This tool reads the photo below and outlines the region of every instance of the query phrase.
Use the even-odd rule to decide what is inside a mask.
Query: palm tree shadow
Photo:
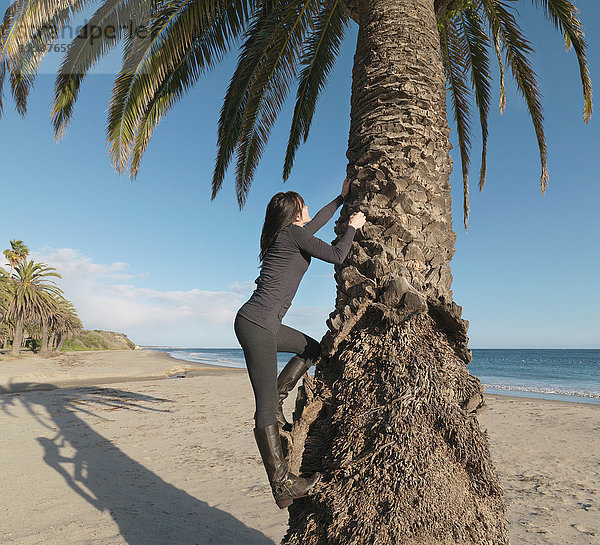
[[[171,400],[110,388],[89,387],[72,389],[77,395],[46,396],[23,390],[48,390],[56,388],[50,384],[14,384],[8,389],[0,388],[0,407],[10,415],[10,406],[20,401],[32,416],[46,428],[55,431],[54,438],[41,437],[37,439],[44,449],[44,461],[63,477],[69,487],[100,511],[108,511],[119,528],[121,536],[130,545],[162,545],[166,543],[189,545],[244,543],[251,545],[274,545],[274,541],[257,530],[248,527],[227,512],[215,508],[168,483],[127,455],[77,416],[78,411],[93,415],[92,408],[126,409],[168,412],[163,406]],[[50,418],[50,423],[41,419],[35,409],[44,406]],[[70,457],[60,453],[65,446],[76,453]],[[15,392],[22,392],[11,396],[1,395]]]

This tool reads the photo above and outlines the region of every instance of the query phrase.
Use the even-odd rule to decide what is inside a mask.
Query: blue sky
[[[349,31],[327,89],[319,102],[308,142],[300,148],[290,180],[283,185],[281,172],[293,102],[289,99],[273,132],[243,211],[238,210],[231,172],[214,202],[210,200],[210,183],[214,166],[217,117],[236,58],[235,54],[201,80],[161,123],[150,144],[136,181],[117,175],[110,164],[104,133],[106,114],[116,63],[109,58],[84,82],[66,138],[55,144],[49,120],[56,58],[47,59],[36,82],[25,119],[17,115],[5,88],[3,117],[0,121],[0,144],[3,150],[3,194],[0,245],[5,249],[12,237],[26,241],[34,257],[55,266],[63,276],[60,285],[77,306],[86,327],[125,331],[138,344],[207,347],[238,347],[233,331],[234,313],[250,295],[258,272],[259,237],[266,205],[274,192],[292,190],[302,193],[312,214],[338,194],[345,175],[349,121],[350,81],[356,28]],[[471,210],[468,234],[463,227],[459,149],[452,150],[456,171],[452,174],[453,216],[458,239],[452,264],[454,297],[470,324],[470,347],[600,348],[600,296],[598,286],[600,263],[600,190],[597,164],[600,140],[598,112],[587,126],[583,122],[583,99],[574,52],[565,52],[561,37],[529,1],[519,2],[522,27],[535,47],[534,66],[542,86],[550,181],[545,197],[539,189],[540,165],[534,133],[525,105],[509,79],[506,111],[498,115],[498,87],[495,81],[488,147],[488,173],[485,189],[479,194],[476,176],[471,179]],[[326,329],[325,321],[335,302],[333,266],[314,259],[283,322],[319,339]],[[589,46],[588,54],[594,90],[599,93],[600,35],[593,23],[600,20],[600,7],[595,0],[578,0]],[[472,174],[479,171],[480,142],[474,117]],[[334,238],[334,219],[317,234],[328,243]]]

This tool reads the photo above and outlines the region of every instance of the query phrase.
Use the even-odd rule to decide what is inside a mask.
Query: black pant
[[[277,335],[269,330],[258,325],[238,314],[235,319],[234,326],[234,331],[243,350],[247,368],[255,397],[256,405],[256,411],[254,416],[256,428],[263,428],[276,423],[276,415],[279,398],[277,386],[277,352],[287,352],[296,354],[306,361],[307,368],[317,359],[321,352],[321,347],[319,342],[297,330],[287,326],[281,325]]]

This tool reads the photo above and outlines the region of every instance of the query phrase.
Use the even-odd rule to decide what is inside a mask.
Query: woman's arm
[[[329,221],[335,212],[343,203],[344,198],[341,194],[332,201],[316,213],[312,220],[304,224],[304,228],[311,234],[315,233]]]
[[[292,231],[294,240],[295,240],[300,250],[304,251],[310,255],[327,262],[337,264],[341,264],[345,259],[349,253],[356,230],[357,229],[349,224],[341,239],[335,245],[331,245],[316,237],[306,230],[306,225],[302,227],[298,226]]]

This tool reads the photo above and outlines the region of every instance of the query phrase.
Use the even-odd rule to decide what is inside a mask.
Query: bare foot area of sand
[[[0,475],[0,543],[30,545],[98,544],[107,545],[194,545],[217,544],[272,545],[280,543],[287,526],[287,512],[276,507],[252,436],[254,401],[246,370],[209,369],[192,378],[126,382],[44,391],[11,392],[0,395],[0,425],[4,435],[0,456],[3,470]],[[600,407],[596,406],[493,396],[486,397],[490,409],[481,419],[481,427],[488,430],[492,452],[504,490],[512,543],[585,545],[599,543],[600,515]],[[74,364],[54,362],[50,365],[64,366],[65,374],[45,365],[15,375],[13,384],[43,381],[58,383],[80,370],[77,380],[95,380],[88,368],[103,378],[110,369],[116,377],[128,368],[128,380],[135,380],[134,368],[146,378],[148,367],[166,377],[165,371],[178,363],[162,354],[137,351],[84,354]],[[294,391],[285,404],[289,418],[295,398]],[[0,363],[0,377],[6,378],[4,364],[18,365],[21,361]]]

